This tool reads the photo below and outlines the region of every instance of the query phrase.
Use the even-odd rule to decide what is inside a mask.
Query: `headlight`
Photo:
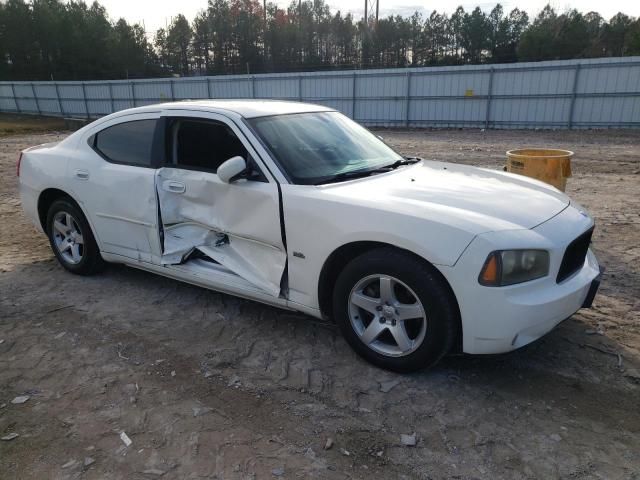
[[[495,251],[490,254],[484,264],[479,276],[479,283],[485,286],[503,286],[516,284],[536,279],[548,275],[549,269],[549,253],[544,250],[504,250],[500,251]]]

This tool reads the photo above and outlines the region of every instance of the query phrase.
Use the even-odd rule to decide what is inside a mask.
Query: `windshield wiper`
[[[422,160],[422,158],[416,157],[405,157],[396,161],[391,164],[368,170],[359,170],[343,172],[337,174],[315,184],[317,185],[338,182],[346,180],[365,177],[374,174],[388,172],[402,166],[414,164]]]
[[[370,173],[381,173],[396,169],[402,166],[409,165],[417,163],[422,160],[422,158],[416,157],[405,157],[396,161],[391,164],[382,166],[372,170],[369,170]]]
[[[314,185],[319,185],[357,178],[367,177],[373,173],[380,173],[379,169],[373,169],[371,170],[359,170],[343,172],[337,174],[323,180]]]
[[[401,159],[400,159],[389,165],[383,166],[379,168],[382,169],[390,169],[392,170],[397,168],[401,166],[414,164],[417,163],[423,159],[419,157],[405,157]]]

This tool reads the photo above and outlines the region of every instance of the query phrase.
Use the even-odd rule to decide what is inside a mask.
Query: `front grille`
[[[582,268],[590,244],[593,231],[593,227],[578,237],[569,244],[565,251],[561,265],[556,280],[558,284],[568,278]]]

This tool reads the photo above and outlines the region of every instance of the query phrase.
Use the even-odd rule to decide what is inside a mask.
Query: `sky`
[[[206,8],[208,0],[180,0],[179,2],[162,0],[99,0],[107,9],[112,20],[123,17],[130,23],[139,23],[144,25],[148,34],[152,34],[159,28],[171,22],[171,17],[183,13],[190,22],[199,11]],[[597,11],[607,20],[620,11],[634,17],[640,17],[640,0],[612,0],[608,1],[596,0],[505,0],[500,2],[506,13],[516,7],[525,10],[532,18],[549,2],[559,13],[571,8],[575,8],[582,12]],[[498,2],[491,2],[484,0],[473,2],[457,0],[441,0],[433,3],[421,2],[417,0],[380,0],[380,16],[386,16],[390,14],[410,15],[417,10],[427,16],[435,8],[438,12],[451,13],[461,4],[468,12],[478,6],[488,13]],[[362,16],[364,8],[364,0],[326,0],[333,11],[340,10],[344,13],[351,12],[357,19]],[[276,0],[280,6],[285,7],[290,4],[290,0]]]

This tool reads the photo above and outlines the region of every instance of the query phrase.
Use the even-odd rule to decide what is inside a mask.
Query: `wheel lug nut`
[[[382,306],[378,305],[377,307],[376,305],[376,310],[379,311],[381,311],[382,310]]]
[[[379,321],[381,322],[379,323],[384,323],[386,322],[386,318],[384,317],[380,317]]]

